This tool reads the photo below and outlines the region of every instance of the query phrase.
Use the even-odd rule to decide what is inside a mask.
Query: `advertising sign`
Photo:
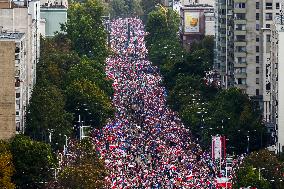
[[[184,15],[184,29],[185,33],[198,33],[199,31],[200,23],[199,12],[185,12]]]

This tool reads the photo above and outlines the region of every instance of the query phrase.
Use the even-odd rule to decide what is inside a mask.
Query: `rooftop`
[[[22,39],[25,34],[26,33],[22,33],[16,32],[15,33],[7,32],[3,33],[5,32],[0,32],[0,41],[5,41],[9,40],[7,41],[16,40]]]

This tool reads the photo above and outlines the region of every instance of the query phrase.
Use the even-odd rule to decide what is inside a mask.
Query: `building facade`
[[[279,54],[278,59],[279,63],[278,70],[278,94],[277,99],[278,97],[277,120],[276,134],[277,136],[276,145],[278,153],[279,152],[284,152],[284,75],[281,73],[284,73],[284,56]],[[278,50],[276,53],[284,52],[284,26],[283,24],[283,29],[278,32]]]
[[[60,32],[61,30],[61,24],[63,24],[67,22],[67,17],[68,1],[66,0],[57,0],[49,1],[41,0],[40,16],[42,20],[41,21],[41,26],[43,37],[52,37],[54,36],[56,32]]]
[[[11,33],[3,32],[3,30],[0,30],[0,76],[2,84],[0,91],[0,139],[7,139],[13,136],[17,132],[23,132],[25,119],[25,114],[28,101],[28,89],[27,64],[27,46],[24,33]]]
[[[14,60],[5,60],[8,61],[19,62],[15,68],[14,64],[14,73],[17,76],[16,81],[13,85],[14,89],[13,95],[15,96],[14,109],[15,110],[14,117],[15,115],[14,127],[17,132],[23,133],[25,129],[25,111],[31,97],[32,91],[36,81],[36,65],[39,59],[40,53],[40,32],[39,28],[40,20],[40,2],[35,0],[30,2],[28,1],[20,1],[14,2],[7,0],[2,0],[1,4],[0,13],[0,22],[1,34],[2,38],[0,40],[6,42],[7,40],[16,44],[16,51],[20,50],[16,55],[14,49]],[[25,38],[18,39],[21,33]],[[21,40],[21,42],[16,41],[14,39]]]
[[[275,88],[276,84],[275,79],[277,63],[274,52],[272,41],[275,30],[273,29],[274,19],[276,15],[280,13],[280,4],[279,0],[258,0],[254,1],[240,0],[218,0],[216,6],[216,48],[216,54],[214,67],[220,74],[220,78],[223,88],[236,87],[240,89],[258,103],[263,113],[263,121],[265,122],[269,129],[274,129],[275,123]]]
[[[214,7],[209,5],[197,4],[190,4],[192,5],[181,6],[180,10],[181,22],[181,35],[183,46],[190,49],[190,45],[195,41],[199,41],[203,39],[205,35],[211,35],[213,36],[215,34],[214,29],[215,25],[214,16]]]

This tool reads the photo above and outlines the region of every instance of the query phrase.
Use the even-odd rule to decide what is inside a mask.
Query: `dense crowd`
[[[114,92],[113,103],[116,109],[115,118],[109,121],[107,125],[102,129],[94,131],[92,137],[100,157],[104,159],[106,167],[109,171],[109,175],[106,180],[110,188],[116,189],[123,188],[165,188],[169,189],[176,188],[216,188],[216,183],[215,179],[218,172],[208,153],[202,151],[200,147],[192,138],[190,132],[183,124],[175,112],[171,111],[166,104],[165,98],[167,94],[165,88],[161,85],[162,79],[159,73],[159,69],[146,60],[147,56],[147,50],[145,46],[144,37],[146,35],[141,19],[129,18],[127,19],[117,19],[111,23],[111,37],[110,42],[114,55],[107,59],[106,64],[106,73],[109,78],[113,80],[113,86]]]

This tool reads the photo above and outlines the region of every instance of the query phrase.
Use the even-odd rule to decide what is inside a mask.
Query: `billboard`
[[[184,32],[187,33],[198,33],[200,29],[200,15],[199,17],[200,13],[198,12],[184,12]]]

